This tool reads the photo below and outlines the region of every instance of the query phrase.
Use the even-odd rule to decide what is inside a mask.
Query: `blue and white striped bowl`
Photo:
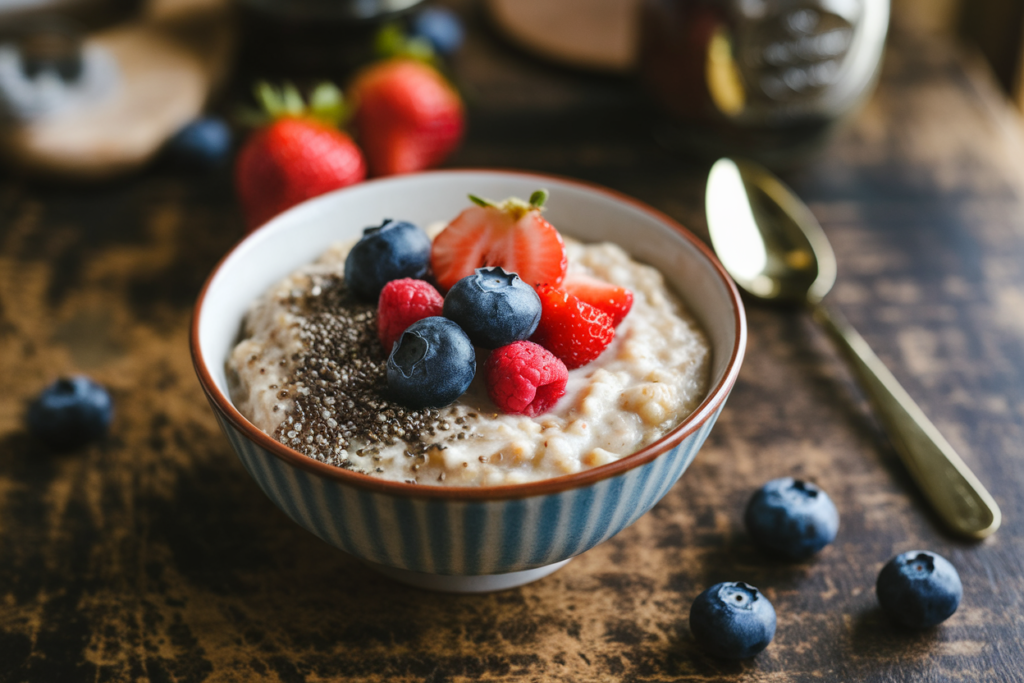
[[[497,171],[438,171],[367,182],[311,200],[280,215],[237,245],[214,270],[196,304],[191,337],[193,361],[201,383],[221,425],[244,466],[265,493],[290,518],[325,541],[400,580],[430,588],[466,592],[498,590],[536,580],[633,523],[662,498],[690,464],[718,416],[738,374],[746,339],[745,317],[736,288],[706,247],[673,220],[631,199],[602,188],[547,176]],[[294,269],[317,258],[331,243],[359,237],[362,228],[392,216],[423,225],[455,216],[465,206],[467,193],[493,197],[526,196],[541,186],[552,193],[546,217],[564,233],[583,241],[616,241],[639,260],[659,268],[707,332],[712,347],[711,390],[695,412],[664,438],[621,460],[580,473],[527,484],[472,488],[427,486],[387,481],[322,464],[281,445],[247,421],[230,402],[224,365],[251,302]]]

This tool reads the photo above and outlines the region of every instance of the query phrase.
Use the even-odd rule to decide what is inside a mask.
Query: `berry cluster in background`
[[[445,75],[443,59],[456,54],[465,36],[458,15],[444,8],[430,7],[413,14],[407,32],[394,23],[382,27],[376,38],[376,60],[362,68],[348,82],[345,93],[330,83],[322,83],[305,96],[291,83],[278,87],[259,82],[254,91],[259,111],[241,110],[236,122],[251,129],[234,158],[235,187],[249,232],[301,201],[375,177],[414,172],[438,166],[460,145],[466,126],[465,108],[456,88]],[[199,171],[227,167],[234,151],[232,129],[224,119],[207,114],[187,124],[166,142],[164,157],[175,166]]]

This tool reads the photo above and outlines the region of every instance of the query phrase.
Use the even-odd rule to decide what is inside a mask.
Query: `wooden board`
[[[0,681],[365,682],[810,681],[871,683],[1020,680],[1024,649],[1024,456],[1024,176],[1019,124],[985,75],[948,42],[892,36],[879,91],[856,121],[815,163],[786,178],[808,202],[836,247],[840,275],[832,297],[993,493],[1004,513],[1004,527],[981,545],[948,538],[919,497],[827,337],[800,311],[750,306],[747,356],[734,393],[694,464],[662,502],[630,528],[536,584],[494,595],[454,596],[425,593],[387,581],[299,528],[269,502],[245,472],[222,435],[193,374],[186,337],[194,299],[209,270],[244,232],[227,173],[212,177],[176,176],[157,170],[88,191],[0,181],[0,597]],[[546,69],[493,42],[474,24],[456,76],[471,97],[469,138],[450,165],[523,168],[597,181],[648,202],[703,234],[703,169],[658,148],[645,129],[651,115],[625,83]],[[788,474],[810,478],[829,491],[843,516],[838,541],[811,562],[774,562],[756,551],[741,524],[743,505],[764,480]],[[59,372],[85,371],[112,388],[118,409],[109,441],[66,456],[47,454],[26,435],[21,422],[26,403]],[[964,603],[946,624],[921,634],[895,629],[881,616],[872,589],[879,567],[895,553],[918,548],[934,549],[957,565],[964,583]],[[745,580],[765,590],[779,614],[776,640],[752,662],[721,662],[702,655],[689,634],[687,616],[691,600],[711,582]]]
[[[122,24],[90,36],[85,43],[107,51],[118,62],[119,82],[108,98],[40,120],[0,128],[0,148],[7,164],[32,174],[82,180],[98,180],[132,171],[148,161],[172,134],[202,111],[212,90],[223,78],[230,53],[231,38],[222,1],[196,0],[184,3],[152,2],[141,20]]]

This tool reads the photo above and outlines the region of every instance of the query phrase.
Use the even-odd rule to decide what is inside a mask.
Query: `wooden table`
[[[637,524],[537,584],[488,596],[429,594],[387,581],[294,525],[265,498],[241,467],[221,433],[192,373],[186,335],[194,297],[213,264],[243,233],[228,174],[196,177],[158,168],[116,184],[81,189],[38,186],[6,179],[0,189],[0,681],[594,681],[867,681],[1024,680],[1024,531],[1024,175],[1019,131],[989,79],[949,44],[895,35],[880,87],[867,109],[821,158],[788,179],[815,211],[835,245],[841,268],[834,299],[994,494],[1004,513],[1003,529],[982,544],[965,543],[945,535],[898,461],[833,347],[802,312],[750,306],[747,358],[731,400],[696,462],[663,501]],[[647,132],[650,115],[629,82],[557,70],[509,49],[476,26],[457,72],[471,105],[469,137],[450,165],[512,167],[567,175],[607,185],[647,201],[703,234],[703,172],[658,147]],[[754,550],[740,523],[745,501],[761,482],[783,475],[808,477],[830,492],[843,516],[839,540],[811,562],[785,565]],[[26,402],[60,372],[84,371],[111,387],[119,408],[109,441],[65,456],[46,453],[25,434],[21,419]],[[686,624],[690,602],[705,586],[721,580],[744,580],[764,589],[779,613],[776,641],[752,662],[732,663],[709,659],[696,648]],[[946,624],[922,634],[890,627],[877,607],[873,586],[881,564],[898,552],[923,548],[940,552],[959,567],[965,590],[961,608]]]

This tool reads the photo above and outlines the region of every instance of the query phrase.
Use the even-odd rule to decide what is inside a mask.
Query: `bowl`
[[[391,577],[421,587],[454,592],[485,592],[518,586],[550,574],[572,558],[627,528],[659,501],[688,467],[714,424],[738,375],[746,341],[746,319],[737,290],[708,247],[672,219],[633,199],[601,187],[556,177],[507,171],[459,170],[429,172],[366,182],[312,199],[278,216],[240,242],[213,270],[196,303],[190,338],[194,366],[203,389],[223,429],[243,465],[266,495],[293,521],[335,547],[358,558]],[[545,217],[565,234],[586,242],[616,241],[637,260],[658,267],[706,332],[711,346],[710,388],[695,412],[656,442],[617,461],[579,473],[523,484],[471,488],[417,485],[383,480],[317,462],[277,442],[245,419],[229,399],[225,363],[251,302],[298,267],[316,259],[334,242],[359,238],[362,228],[390,217],[423,225],[454,217],[467,206],[467,193],[496,198],[527,196],[542,186],[551,192]]]

